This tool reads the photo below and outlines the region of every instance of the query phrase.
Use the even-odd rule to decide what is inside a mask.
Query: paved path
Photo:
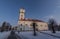
[[[11,31],[11,32],[7,39],[21,39],[17,34],[16,35],[14,31]]]

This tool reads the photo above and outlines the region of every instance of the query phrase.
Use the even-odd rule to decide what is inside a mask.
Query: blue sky
[[[22,7],[24,7],[26,11],[25,17],[28,18],[40,19],[46,21],[48,21],[49,18],[52,17],[59,23],[60,23],[60,0],[0,0],[0,24],[3,24],[1,23],[5,21],[8,22],[12,25],[17,25],[19,14],[19,9]]]

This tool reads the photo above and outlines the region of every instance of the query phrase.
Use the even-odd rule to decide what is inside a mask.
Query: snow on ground
[[[56,33],[52,33],[52,31],[40,31],[42,32],[50,34],[57,36],[60,36],[60,31],[56,31]]]
[[[0,32],[0,39],[7,39],[8,35],[9,37],[10,31],[7,31],[9,32],[4,31],[6,32]]]
[[[21,38],[22,36],[22,39],[60,39],[60,38],[58,38],[48,35],[38,32],[37,31],[37,36],[33,36],[33,32],[32,31],[30,32],[20,32],[19,34],[17,33]],[[46,32],[46,31],[45,30],[45,32]]]

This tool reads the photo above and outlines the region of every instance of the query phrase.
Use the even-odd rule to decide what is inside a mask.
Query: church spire
[[[20,18],[20,20],[25,18],[25,9],[23,8],[21,8],[19,12],[20,14],[19,20]]]

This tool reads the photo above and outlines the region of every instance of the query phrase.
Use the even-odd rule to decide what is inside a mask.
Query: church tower
[[[21,8],[19,12],[20,14],[19,19],[21,20],[25,18],[25,9],[23,8]]]

